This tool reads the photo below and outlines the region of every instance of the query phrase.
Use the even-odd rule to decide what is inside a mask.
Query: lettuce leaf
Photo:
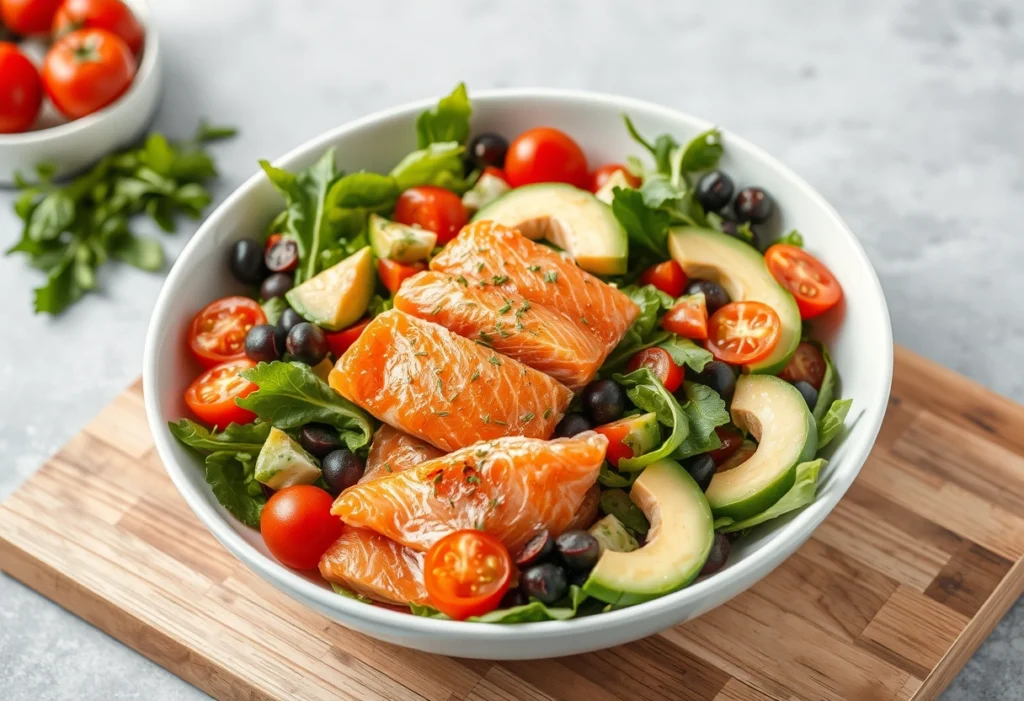
[[[460,82],[451,94],[440,99],[436,106],[420,114],[416,123],[417,144],[419,149],[423,149],[434,143],[449,142],[466,143],[470,132],[470,118],[472,110],[465,84]]]
[[[657,413],[658,421],[671,429],[669,436],[659,448],[640,456],[620,460],[617,468],[621,471],[635,471],[655,462],[670,456],[686,438],[689,432],[689,423],[685,414],[676,399],[647,368],[641,368],[627,375],[616,374],[612,377],[616,382],[625,387],[627,395],[634,405],[647,412]]]
[[[795,467],[796,475],[794,485],[774,504],[763,512],[739,521],[724,517],[715,520],[714,529],[726,533],[746,530],[810,504],[815,499],[818,476],[821,470],[828,462],[824,459],[820,458],[812,461],[801,463]]]
[[[834,396],[838,379],[838,375],[833,362],[827,348],[823,343],[816,341],[811,341],[821,352],[825,362],[826,368],[820,388],[818,393],[818,397],[814,407],[812,413],[816,421],[820,422],[826,412],[831,406]]]
[[[716,426],[727,424],[731,419],[724,400],[711,387],[693,382],[685,382],[683,387],[687,400],[682,407],[689,426],[689,431],[685,439],[672,454],[673,459],[680,460],[721,447],[721,442],[715,430]]]
[[[393,168],[390,175],[397,183],[401,191],[420,185],[434,185],[451,189],[461,194],[473,184],[464,177],[464,166],[463,155],[466,148],[456,141],[432,143],[422,149],[410,153]]]
[[[671,356],[676,365],[689,367],[692,371],[698,373],[702,372],[707,364],[713,360],[712,354],[689,339],[674,334],[662,342],[657,344],[657,347],[666,350]]]
[[[852,399],[846,399],[844,400],[835,400],[822,418],[818,423],[818,449],[824,448],[827,445],[838,435],[842,428],[852,404]]]

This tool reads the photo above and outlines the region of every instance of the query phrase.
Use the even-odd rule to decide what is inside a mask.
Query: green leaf
[[[614,516],[633,533],[644,536],[649,530],[649,522],[641,509],[630,499],[628,494],[621,489],[611,489],[602,491],[600,498],[600,508],[603,513]]]
[[[84,292],[77,282],[74,270],[75,254],[76,248],[72,247],[67,249],[60,262],[53,267],[48,273],[46,283],[42,286],[34,290],[34,308],[37,313],[48,313],[54,315],[58,314],[80,298]]]
[[[201,144],[232,138],[237,135],[238,131],[236,128],[232,127],[212,125],[203,118],[200,122],[193,140]]]
[[[804,245],[804,240],[802,235],[798,230],[794,229],[783,236],[776,242],[802,248]]]
[[[773,505],[763,512],[739,521],[734,521],[726,517],[716,519],[714,529],[725,533],[743,531],[803,507],[813,502],[815,498],[818,476],[822,468],[827,464],[826,459],[818,459],[797,465],[794,485]]]
[[[661,259],[668,259],[667,232],[671,222],[670,215],[662,210],[649,207],[640,191],[630,188],[614,187],[613,192],[612,210],[620,224],[626,229],[631,247],[638,246]]]
[[[628,115],[623,114],[624,121],[628,132],[632,138],[654,156],[655,150],[654,146],[643,137],[638,131]]]
[[[674,335],[659,328],[658,321],[662,311],[670,309],[674,302],[672,298],[651,285],[641,287],[630,285],[620,289],[641,309],[633,324],[613,351],[606,359],[601,369],[601,373],[606,375],[624,365],[634,354],[640,350],[667,342]]]
[[[246,424],[231,423],[222,431],[212,430],[188,419],[182,419],[177,422],[168,422],[168,428],[177,440],[194,449],[205,452],[231,451],[258,454],[270,433],[271,425],[264,422],[257,422]]]
[[[846,399],[844,400],[835,400],[819,422],[818,423],[818,448],[819,450],[829,444],[838,434],[841,430],[852,404],[852,399]]]
[[[27,234],[32,241],[46,241],[55,239],[70,228],[74,221],[76,210],[75,202],[63,192],[58,190],[50,193],[43,198],[35,208],[28,223]]]
[[[39,163],[35,165],[35,170],[38,180],[42,183],[47,183],[51,181],[56,174],[57,170],[57,166],[52,163]]]
[[[665,350],[672,356],[674,364],[681,366],[685,365],[695,372],[702,372],[707,363],[713,360],[712,354],[689,339],[673,334],[666,340],[656,346]]]
[[[327,197],[328,207],[342,209],[364,208],[370,211],[385,211],[393,208],[400,192],[398,183],[394,177],[366,171],[360,171],[343,176],[332,185]]]
[[[140,160],[157,173],[165,176],[170,174],[175,158],[175,154],[167,139],[162,134],[154,133],[147,138],[140,154]]]
[[[730,416],[725,402],[712,388],[693,382],[684,382],[684,390],[687,400],[682,406],[690,431],[673,454],[674,459],[680,460],[722,447],[714,428],[730,423]]]
[[[466,189],[466,183],[463,179],[464,173],[463,153],[465,148],[456,140],[447,142],[433,143],[422,149],[410,153],[393,168],[390,174],[398,183],[399,189],[403,191],[411,187],[423,185],[435,185],[459,191]]]
[[[469,119],[472,111],[465,84],[460,82],[451,94],[441,99],[435,107],[420,114],[416,123],[416,128],[418,148],[423,149],[434,143],[450,142],[465,143],[468,139],[470,128]]]
[[[641,473],[639,471],[625,474],[621,473],[613,468],[606,462],[602,464],[597,481],[603,486],[611,488],[623,488],[630,487]]]
[[[659,174],[654,174],[645,179],[639,190],[647,207],[654,209],[659,209],[682,199],[685,192],[671,182],[666,176]]]
[[[173,206],[171,202],[163,198],[152,198],[146,204],[145,211],[149,215],[159,228],[168,233],[174,232],[176,226],[173,215]]]
[[[820,422],[831,406],[838,381],[838,374],[827,348],[824,344],[817,341],[809,341],[819,349],[824,359],[826,368],[815,405],[812,412],[816,421]]]
[[[196,183],[187,183],[176,190],[173,195],[173,202],[188,212],[193,218],[198,218],[206,207],[211,203],[212,199],[210,194],[206,188]]]
[[[571,585],[569,595],[558,605],[550,607],[535,599],[531,599],[528,603],[520,606],[495,610],[479,616],[469,617],[466,621],[499,624],[504,624],[572,619],[577,613],[579,606],[587,598],[578,585]],[[431,606],[410,602],[409,607],[413,615],[443,620],[449,618]]]
[[[363,603],[371,604],[374,602],[369,598],[351,591],[331,581],[332,590],[337,594],[344,597],[354,599]],[[410,604],[411,606],[415,604]]]
[[[674,397],[653,374],[648,368],[642,368],[626,375],[617,374],[612,377],[616,382],[625,387],[627,395],[634,405],[646,412],[656,412],[659,422],[671,428],[669,436],[658,448],[650,452],[636,457],[620,460],[618,466],[619,471],[635,471],[673,454],[687,437],[690,429],[686,415]]]
[[[393,299],[389,298],[386,299],[379,295],[374,294],[368,306],[367,314],[371,319],[393,308]]]
[[[261,306],[267,319],[267,323],[276,326],[283,312],[288,308],[288,304],[283,297],[275,297],[263,302]]]
[[[154,239],[139,237],[127,232],[127,234],[119,238],[115,246],[111,246],[110,253],[116,259],[145,271],[154,272],[162,270],[164,262],[164,254],[161,244]]]
[[[266,497],[260,491],[257,495],[250,493],[248,486],[250,479],[244,464],[238,458],[238,452],[213,452],[205,459],[205,472],[206,480],[219,503],[245,525],[255,528],[259,528],[262,509],[266,502]]]
[[[724,151],[721,141],[721,133],[717,128],[713,128],[700,134],[689,142],[684,149],[681,161],[681,169],[686,172],[709,170],[716,167]]]

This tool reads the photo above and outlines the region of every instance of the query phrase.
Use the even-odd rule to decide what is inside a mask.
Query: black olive
[[[473,166],[481,169],[491,166],[499,169],[504,167],[505,159],[509,145],[508,141],[500,135],[495,133],[483,133],[472,139],[468,148],[468,156]]]
[[[809,408],[813,410],[816,404],[818,397],[818,391],[809,383],[805,381],[798,381],[793,383],[794,387],[799,391]]]
[[[285,272],[293,270],[298,266],[299,258],[299,252],[297,244],[293,239],[282,237],[266,250],[264,259],[266,267],[273,272]]]
[[[722,220],[722,232],[746,243],[751,246],[760,251],[762,250],[763,241],[763,237],[758,227],[750,225],[748,229],[751,235],[751,239],[739,233],[739,228],[742,223],[729,219]]]
[[[253,285],[258,284],[265,278],[268,273],[263,257],[263,247],[256,240],[249,238],[243,238],[233,243],[230,250],[229,265],[230,269],[235,278],[243,283]]]
[[[529,568],[523,571],[520,577],[520,586],[527,595],[538,600],[547,605],[552,605],[563,599],[568,593],[567,572],[561,567],[552,563],[542,563]]]
[[[590,576],[591,572],[590,570],[582,570],[580,571],[569,571],[568,576],[568,581],[570,585],[574,585],[582,588]]]
[[[245,353],[247,357],[256,362],[271,362],[280,358],[281,353],[276,341],[276,328],[268,324],[262,324],[251,327],[245,338]]]
[[[685,289],[684,293],[688,295],[703,292],[708,313],[712,314],[720,308],[732,301],[730,296],[722,286],[715,282],[708,280],[691,280]]]
[[[606,379],[594,380],[584,388],[582,396],[582,403],[594,424],[601,425],[620,419],[625,411],[627,397],[623,388],[613,381]]]
[[[735,190],[733,182],[729,176],[722,172],[715,170],[704,174],[698,181],[696,185],[695,196],[699,204],[708,212],[717,212],[727,205],[732,199]]]
[[[326,424],[312,423],[302,427],[298,441],[305,450],[318,458],[324,458],[333,451],[340,449],[343,445],[337,429]]]
[[[318,326],[312,323],[304,321],[292,327],[286,337],[286,350],[296,360],[314,367],[327,356],[328,348],[326,337],[322,329]]]
[[[512,588],[507,591],[500,602],[499,607],[501,609],[511,608],[527,604],[529,601],[527,596],[522,589],[517,587],[518,588]]]
[[[716,471],[716,464],[709,454],[705,453],[693,457],[687,460],[685,464],[685,468],[700,488],[702,492],[706,492]]]
[[[549,559],[555,550],[555,542],[551,535],[547,529],[540,529],[529,539],[515,558],[516,565],[521,568],[527,567],[541,561]]]
[[[737,219],[742,222],[746,221],[755,224],[763,223],[769,219],[774,211],[774,203],[770,195],[760,188],[754,187],[749,187],[740,191],[737,195],[733,205],[733,210]]]
[[[294,276],[290,273],[273,273],[264,280],[260,288],[260,295],[262,299],[267,300],[277,297],[283,297],[294,286]]]
[[[293,327],[300,323],[305,322],[304,318],[293,309],[289,307],[283,311],[278,321],[276,332],[277,341],[279,350],[286,348],[286,341],[288,334]]]
[[[726,402],[730,401],[734,393],[737,379],[736,372],[730,364],[715,360],[706,364],[702,372],[698,373],[690,378],[696,383],[705,385],[716,391]]]
[[[322,475],[332,495],[336,496],[349,487],[353,486],[363,477],[365,470],[365,465],[362,459],[358,456],[346,449],[338,449],[325,456],[322,461]]]
[[[570,437],[586,431],[590,430],[594,427],[589,420],[581,413],[572,412],[565,415],[562,419],[556,426],[553,434],[555,438]]]
[[[600,545],[596,538],[586,531],[582,530],[572,530],[561,534],[555,541],[555,546],[564,564],[570,571],[590,571],[596,564],[600,555]]]
[[[708,557],[700,574],[703,575],[712,574],[720,570],[725,564],[728,558],[731,548],[730,539],[726,534],[716,532],[712,546]]]

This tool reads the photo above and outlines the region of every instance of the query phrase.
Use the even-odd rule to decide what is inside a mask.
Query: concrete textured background
[[[390,105],[446,91],[460,79],[473,88],[539,85],[615,92],[664,103],[711,119],[749,138],[797,169],[835,205],[860,237],[883,280],[897,341],[1019,401],[1024,400],[1024,317],[1015,301],[1024,298],[1024,236],[1019,232],[1024,195],[1024,6],[1013,0],[853,0],[611,3],[596,1],[338,3],[327,0],[151,0],[165,52],[166,87],[155,127],[173,135],[187,136],[201,115],[243,128],[240,138],[216,148],[223,176],[215,191],[218,201],[254,172],[257,157],[275,157],[336,124]],[[18,259],[0,257],[0,311],[4,320],[0,356],[0,498],[7,495],[140,372],[144,330],[162,278],[119,267],[103,271],[103,290],[55,321],[30,314],[30,289],[39,278]],[[0,575],[0,696],[11,701],[54,699],[200,699],[205,695],[12,580]],[[945,693],[945,701],[1024,700],[1024,605],[1020,602]],[[0,247],[9,247],[17,234],[10,193],[0,192]],[[196,227],[188,222],[166,245],[176,253]]]

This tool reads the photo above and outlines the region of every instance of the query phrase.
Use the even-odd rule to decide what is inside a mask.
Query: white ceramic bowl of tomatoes
[[[157,105],[161,86],[159,41],[144,0],[0,0],[0,184],[13,184],[19,175],[31,181],[40,166],[55,177],[75,173],[107,154],[137,139],[151,120]]]

